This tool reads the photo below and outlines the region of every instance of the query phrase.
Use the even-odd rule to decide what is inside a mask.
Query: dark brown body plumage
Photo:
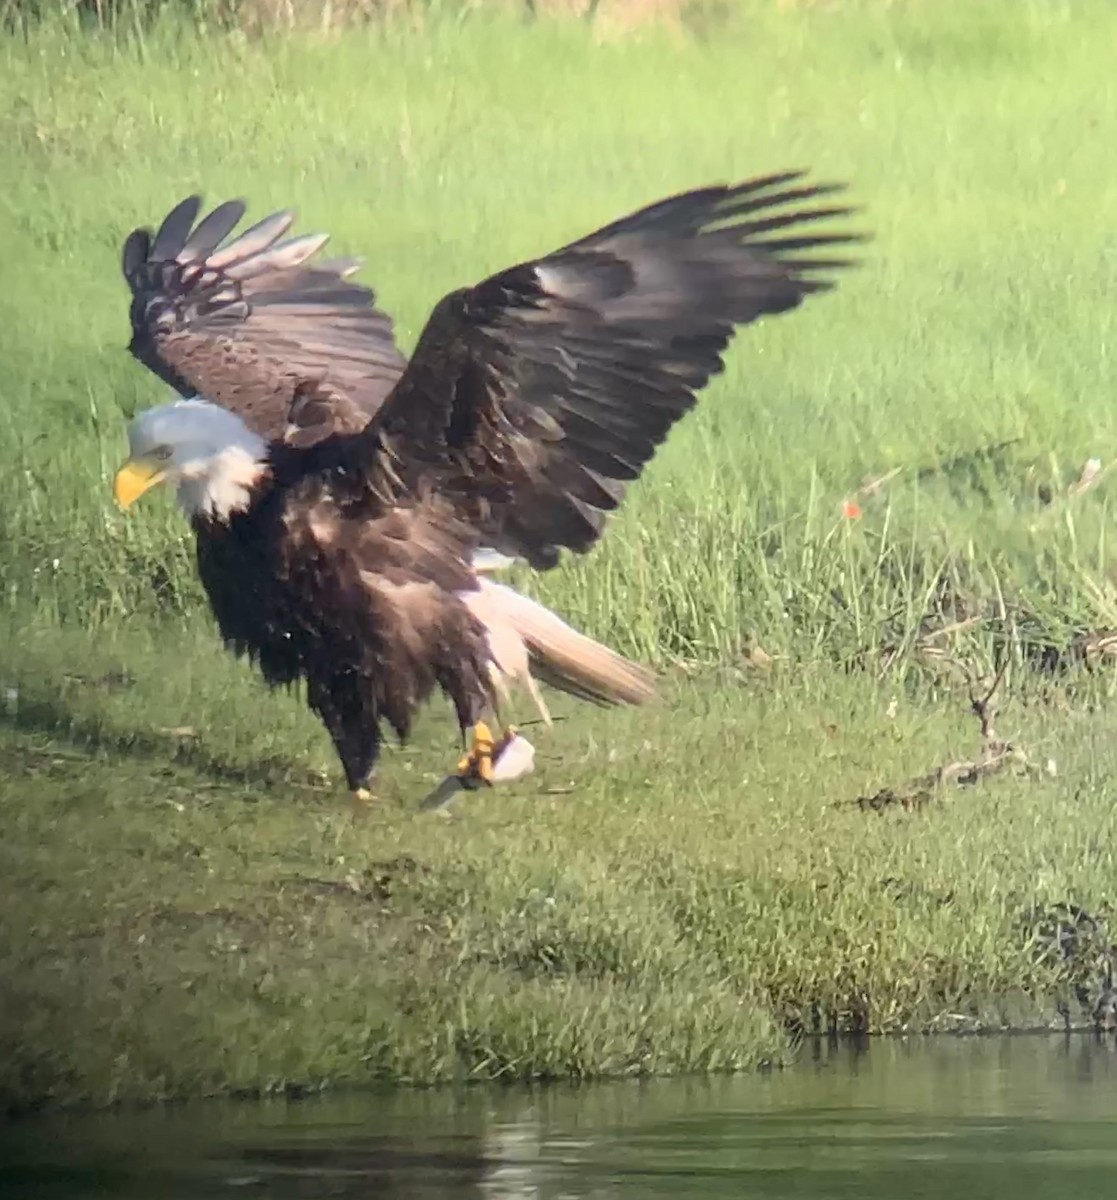
[[[250,506],[224,520],[194,518],[199,572],[222,636],[229,648],[253,661],[271,686],[307,681],[307,700],[331,735],[352,789],[366,784],[377,760],[383,721],[402,739],[408,736],[415,711],[438,685],[450,696],[463,729],[479,721],[484,707],[495,703],[488,674],[485,631],[456,596],[477,586],[466,565],[476,538],[434,502],[384,508],[368,490],[363,473],[345,470],[341,439],[328,452],[276,449]]]
[[[198,394],[235,412],[270,444],[268,468],[246,513],[196,523],[200,572],[224,637],[235,649],[252,657],[272,684],[306,678],[310,703],[327,723],[352,786],[363,784],[376,760],[381,721],[405,736],[416,707],[437,685],[448,693],[465,727],[493,703],[485,631],[460,598],[477,585],[470,556],[482,544],[546,569],[555,565],[562,549],[588,551],[673,424],[695,404],[697,392],[719,371],[735,327],[797,306],[809,294],[832,286],[827,273],[846,264],[828,252],[853,236],[802,228],[851,211],[817,202],[834,187],[801,185],[797,172],[682,194],[628,216],[561,250],[450,294],[435,307],[408,364],[393,342],[390,320],[375,309],[373,293],[349,281],[353,262],[305,265],[324,239],[279,240],[291,217],[277,214],[219,250],[244,208],[224,204],[192,231],[198,200],[180,204],[155,237],[138,230],[126,242],[123,268],[132,290],[133,354],[186,395]],[[571,682],[572,692],[608,699],[605,686]]]

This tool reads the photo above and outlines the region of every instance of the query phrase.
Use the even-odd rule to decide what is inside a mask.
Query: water
[[[675,1197],[715,1200],[794,1198],[1020,1200],[1117,1197],[1117,1043],[1114,1039],[1017,1037],[872,1043],[868,1049],[816,1047],[791,1071],[733,1079],[646,1082],[528,1090],[479,1088],[464,1091],[350,1096],[295,1102],[197,1104],[142,1112],[20,1121],[0,1131],[0,1193],[29,1198],[143,1197],[148,1200],[362,1197],[379,1200],[598,1200]]]

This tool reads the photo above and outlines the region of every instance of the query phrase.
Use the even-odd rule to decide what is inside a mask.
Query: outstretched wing
[[[195,226],[201,199],[192,195],[169,212],[154,237],[148,229],[134,229],[123,246],[122,271],[131,291],[132,354],[184,396],[200,395],[233,411],[265,439],[307,446],[331,434],[357,432],[364,427],[401,376],[407,361],[395,345],[391,318],[374,307],[375,292],[350,280],[360,260],[311,261],[328,235],[306,235],[283,240],[295,217],[290,211],[271,215],[222,246],[244,214],[245,204],[234,200],[219,205]],[[314,382],[313,401],[293,405],[298,384]]]
[[[677,420],[695,404],[697,392],[724,367],[722,355],[737,326],[797,307],[806,295],[832,287],[825,274],[850,262],[829,256],[830,248],[862,239],[850,233],[810,231],[806,224],[852,213],[853,209],[816,203],[842,185],[801,185],[802,172],[786,173],[688,192],[647,207],[539,260],[522,264],[444,298],[430,316],[409,366],[366,434],[377,441],[380,477],[412,490],[439,492],[491,548],[525,558],[538,569],[555,565],[561,546],[583,553],[600,537],[605,521]]]

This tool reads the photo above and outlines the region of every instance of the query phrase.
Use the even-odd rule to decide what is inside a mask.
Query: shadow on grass
[[[237,761],[216,753],[192,731],[161,731],[125,728],[109,723],[102,717],[82,713],[67,704],[62,697],[25,697],[21,696],[16,710],[0,711],[0,729],[43,735],[62,742],[87,755],[102,753],[142,761],[152,766],[165,765],[186,768],[217,783],[246,787],[285,788],[299,793],[320,795],[338,790],[341,785],[312,774],[292,761],[276,756],[250,758],[246,761]]]

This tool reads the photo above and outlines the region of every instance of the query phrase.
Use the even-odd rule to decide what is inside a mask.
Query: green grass
[[[1067,495],[1087,458],[1117,459],[1117,423],[1110,417],[1117,183],[1104,150],[1117,138],[1116,11],[1100,1],[865,3],[830,6],[747,5],[678,34],[653,28],[600,44],[581,22],[522,25],[484,12],[442,14],[324,39],[204,35],[166,22],[83,36],[58,22],[0,41],[0,362],[0,566],[4,920],[0,1089],[9,1100],[139,1097],[301,1083],[709,1069],[783,1059],[796,1028],[945,1028],[1049,1016],[1056,971],[1036,962],[1018,919],[1030,904],[1072,900],[1094,910],[1113,900],[1110,676],[1039,682],[1028,673],[1038,647],[1117,623],[1109,538],[1111,484]],[[531,783],[465,803],[452,822],[416,817],[413,805],[454,754],[448,710],[436,704],[414,746],[386,756],[384,810],[355,826],[342,806],[326,739],[295,697],[271,696],[217,648],[200,598],[184,526],[165,497],[122,517],[108,494],[128,415],[163,392],[129,357],[119,242],[191,189],[247,196],[254,216],[291,203],[341,251],[359,251],[407,347],[445,290],[565,241],[670,190],[797,165],[850,182],[876,240],[837,291],[741,337],[725,373],[674,435],[592,556],[522,584],[586,629],[665,671],[665,699],[650,713],[599,715],[566,707]],[[915,817],[830,808],[976,750],[959,673],[931,649],[976,674],[1011,659],[1005,727],[1058,770],[1037,780],[1001,776]],[[842,499],[895,470],[854,522],[842,519]],[[768,671],[738,666],[755,645],[776,659]]]
[[[974,750],[974,729],[963,713],[900,694],[894,707],[864,674],[673,679],[655,710],[558,723],[531,783],[461,801],[448,820],[415,813],[414,803],[452,757],[445,721],[429,720],[412,748],[389,755],[381,809],[356,822],[315,768],[329,766],[326,747],[294,702],[271,701],[263,734],[257,688],[200,641],[156,647],[141,637],[99,643],[28,637],[5,688],[9,714],[0,735],[4,824],[0,871],[6,887],[0,1094],[10,1102],[136,1099],[254,1088],[731,1069],[787,1060],[790,1031],[968,1029],[1051,1022],[1061,974],[1030,945],[1027,909],[1072,899],[1095,913],[1112,897],[1117,819],[1106,784],[1115,766],[1112,714],[1068,715],[1049,704],[1013,708],[1005,724],[1056,770],[1037,781],[1011,775],[943,799],[922,814],[866,814],[842,803]],[[88,664],[85,678],[64,680],[69,656]],[[197,719],[205,730],[194,738],[180,726]]]

